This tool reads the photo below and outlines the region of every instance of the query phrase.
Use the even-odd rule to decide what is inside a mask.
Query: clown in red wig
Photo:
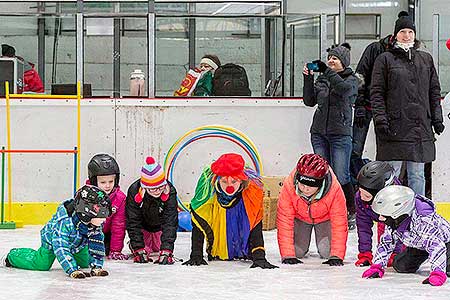
[[[203,245],[206,238],[206,249],[208,256],[208,260],[218,259],[220,260],[249,259],[253,261],[251,268],[258,267],[268,269],[277,268],[266,260],[262,230],[263,206],[263,193],[261,179],[253,170],[245,166],[244,159],[239,154],[229,153],[223,155],[203,171],[197,185],[194,197],[191,201],[192,228],[192,251],[189,259],[184,265],[207,265],[203,257]]]

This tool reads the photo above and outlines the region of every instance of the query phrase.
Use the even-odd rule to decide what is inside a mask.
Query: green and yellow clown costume
[[[190,265],[208,264],[203,259],[203,243],[206,237],[207,245],[206,249],[209,260],[218,259],[222,260],[245,259],[251,259],[254,263],[251,267],[274,268],[265,258],[265,253],[262,229],[263,207],[263,194],[261,178],[256,172],[249,168],[244,166],[244,160],[240,155],[231,153],[222,155],[218,160],[204,170],[198,182],[194,197],[191,201],[192,231],[192,249],[190,260],[183,264]],[[240,187],[232,194],[224,192],[219,183],[220,177],[230,177],[241,180]]]

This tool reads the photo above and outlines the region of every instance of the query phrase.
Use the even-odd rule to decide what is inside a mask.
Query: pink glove
[[[363,273],[362,276],[364,278],[382,278],[384,274],[384,270],[380,264],[372,264],[370,268]]]
[[[439,270],[435,270],[430,273],[429,277],[422,282],[424,284],[429,284],[433,286],[442,286],[446,281],[447,277],[446,273],[443,272]]]
[[[121,251],[116,251],[118,252],[110,252],[110,253],[107,257],[108,259],[117,260],[128,260],[129,256],[120,252]]]

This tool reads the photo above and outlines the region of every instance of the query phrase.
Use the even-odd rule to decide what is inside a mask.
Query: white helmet
[[[372,206],[373,211],[378,214],[387,217],[391,217],[394,219],[396,219],[402,215],[406,214],[411,215],[415,207],[415,195],[414,191],[410,188],[405,186],[396,185],[392,185],[384,188],[378,192],[374,199]]]

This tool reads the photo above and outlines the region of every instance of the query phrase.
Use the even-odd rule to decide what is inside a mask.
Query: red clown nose
[[[450,39],[448,39],[446,43],[446,46],[449,51],[450,49]]]
[[[227,194],[231,194],[230,195],[234,193],[235,192],[235,188],[232,186],[227,186],[225,190]]]

